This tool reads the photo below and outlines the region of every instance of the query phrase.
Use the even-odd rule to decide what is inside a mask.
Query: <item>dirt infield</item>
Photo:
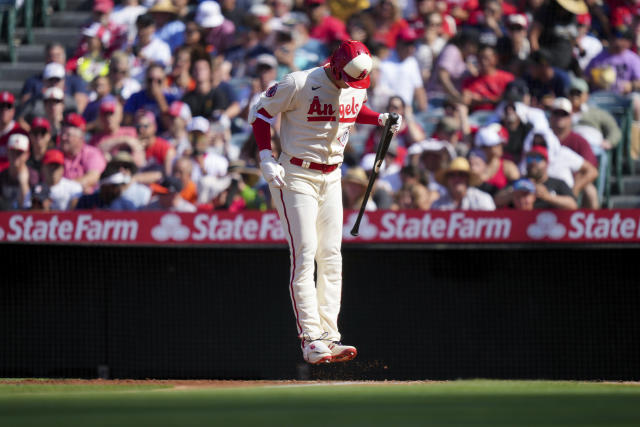
[[[421,384],[445,382],[443,381],[333,381],[317,380],[309,381],[287,380],[274,381],[266,380],[258,380],[254,381],[246,380],[167,380],[147,379],[143,380],[121,379],[106,380],[102,379],[8,379],[4,380],[0,379],[0,384],[27,385],[125,385],[133,386],[142,385],[172,386],[178,389],[207,388],[263,387],[272,386],[293,386],[316,385],[362,385]]]

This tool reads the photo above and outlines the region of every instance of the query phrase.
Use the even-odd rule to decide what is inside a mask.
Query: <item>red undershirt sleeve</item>
[[[374,125],[378,125],[378,117],[380,113],[376,112],[372,110],[364,103],[356,119],[356,123]]]
[[[256,141],[259,151],[267,149],[271,151],[271,135],[270,124],[260,118],[256,118],[252,125],[253,130]],[[270,114],[264,109],[261,109],[257,112],[268,118],[272,118]]]

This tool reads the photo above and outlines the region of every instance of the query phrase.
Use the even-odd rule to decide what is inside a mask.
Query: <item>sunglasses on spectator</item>
[[[63,101],[64,100],[54,99],[46,99],[45,98],[44,103],[56,104],[54,103],[62,103]]]
[[[129,71],[126,69],[111,69],[112,74],[125,74]]]
[[[52,84],[56,84],[60,82],[62,80],[61,78],[53,77],[48,79],[47,78],[47,82]]]
[[[460,171],[458,172],[451,172],[447,174],[447,177],[452,178],[462,178],[466,179],[468,176],[469,175],[465,172]]]
[[[526,162],[529,163],[538,163],[542,161],[546,160],[543,155],[537,154],[526,155]]]
[[[582,94],[581,90],[573,89],[568,92],[569,96],[581,96]]]
[[[565,111],[563,110],[553,110],[551,113],[552,116],[562,117],[566,117],[570,115]]]
[[[508,26],[509,30],[514,31],[522,31],[526,29],[524,26],[518,25],[517,24],[513,24]]]
[[[49,132],[45,129],[41,128],[35,128],[37,129],[33,129],[29,132],[33,135],[38,137],[46,135]]]
[[[0,103],[0,109],[12,109],[14,106],[14,104],[10,103]]]
[[[161,78],[147,78],[147,82],[150,83],[162,83],[163,81],[163,79]]]
[[[442,26],[443,21],[430,21],[429,23],[428,21],[428,26],[433,27],[438,27]]]

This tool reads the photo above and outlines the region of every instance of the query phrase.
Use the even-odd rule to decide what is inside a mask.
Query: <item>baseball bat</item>
[[[366,191],[356,220],[350,232],[351,236],[358,236],[359,228],[369,197],[383,161],[384,161],[387,152],[393,135],[390,129],[392,125],[396,124],[399,117],[397,113],[390,113],[379,142],[373,167]]]

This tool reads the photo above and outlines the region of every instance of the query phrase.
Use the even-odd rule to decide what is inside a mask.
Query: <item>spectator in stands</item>
[[[507,33],[499,39],[496,49],[499,55],[499,67],[504,70],[516,75],[523,75],[526,69],[526,61],[531,52],[530,44],[527,36],[528,24],[528,20],[525,14],[516,13],[506,16],[507,28]]]
[[[130,183],[130,177],[124,174],[117,169],[109,167],[100,175],[100,185],[98,190],[91,194],[84,194],[79,198],[75,207],[76,210],[86,210],[97,209],[117,211],[132,211],[136,210],[135,205],[129,200],[122,197],[122,193],[126,184]]]
[[[550,121],[551,127],[561,144],[569,148],[590,163],[594,168],[598,168],[598,161],[589,144],[583,137],[573,131],[572,124],[572,104],[567,98],[557,98],[552,105],[551,116]],[[599,205],[597,190],[593,182],[589,182],[583,189],[583,206],[587,208],[597,209]]]
[[[518,210],[525,210],[530,211],[534,209],[536,198],[536,184],[532,180],[525,178],[521,178],[514,182],[512,186],[513,189],[512,198],[513,207]]]
[[[149,187],[137,181],[138,177],[137,173],[138,169],[133,157],[127,150],[120,150],[111,156],[111,160],[106,167],[118,171],[129,178],[124,180],[129,182],[125,183],[122,189],[121,197],[130,201],[134,205],[137,210],[149,204],[152,192]]]
[[[236,28],[233,22],[225,18],[221,12],[220,6],[216,1],[206,0],[199,3],[197,9],[195,16],[195,21],[205,34],[204,38],[207,44],[214,47],[216,53],[223,54],[234,45]]]
[[[482,128],[476,133],[475,140],[475,146],[482,149],[484,153],[486,165],[486,169],[484,175],[480,177],[485,185],[483,190],[493,195],[499,190],[505,187],[510,182],[517,180],[520,176],[517,165],[511,161],[503,158],[503,148],[508,140],[508,134],[505,128],[501,124],[494,123]]]
[[[172,68],[167,78],[168,93],[169,92],[178,98],[182,98],[185,93],[192,91],[195,87],[195,81],[190,74],[191,66],[191,48],[186,46],[182,46],[175,50],[173,58]]]
[[[419,183],[414,183],[409,185],[405,185],[395,194],[394,201],[391,207],[392,210],[401,210],[408,209],[425,211],[430,209],[434,201],[432,192],[425,186]]]
[[[418,144],[414,144],[409,151],[410,159],[410,163],[424,169],[427,173],[429,186],[429,190],[438,192],[441,197],[447,194],[447,188],[439,182],[436,178],[440,171],[447,168],[449,164],[456,156],[455,150],[451,144],[446,141],[442,141],[433,139],[428,139]]]
[[[47,185],[43,183],[37,183],[31,190],[31,196],[30,209],[31,211],[48,212],[55,209],[52,206],[52,201],[50,191]]]
[[[488,194],[474,187],[480,183],[480,178],[471,172],[469,163],[467,159],[463,157],[456,157],[446,169],[442,169],[438,174],[437,179],[440,184],[446,187],[447,193],[436,200],[432,205],[432,209],[437,210],[495,210],[495,205],[492,197]]]
[[[12,134],[26,134],[25,130],[22,128],[18,122],[14,120],[15,116],[15,98],[13,94],[7,91],[2,91],[0,94],[0,172],[9,166],[8,151],[8,141]]]
[[[124,105],[124,125],[132,125],[136,112],[143,109],[152,113],[155,119],[157,128],[163,131],[169,126],[169,120],[168,115],[169,105],[177,98],[166,91],[166,76],[163,65],[155,63],[147,67],[144,89],[131,95]]]
[[[142,209],[149,210],[159,210],[179,212],[195,212],[197,207],[182,198],[180,194],[183,188],[180,179],[172,176],[168,176],[159,184],[152,184],[153,193],[156,197],[146,206]]]
[[[566,72],[552,65],[551,55],[547,50],[541,49],[532,53],[530,60],[531,64],[528,72],[524,75],[524,79],[528,86],[531,97],[531,106],[542,108],[548,108],[556,97],[561,97],[565,96],[570,84],[569,76]]]
[[[88,101],[88,90],[87,83],[76,74],[64,72],[64,78],[65,82],[63,88],[68,95],[74,98],[78,111],[83,111]],[[43,73],[39,73],[29,78],[25,81],[20,94],[20,104],[25,105],[30,99],[43,93],[43,88],[45,79]],[[65,47],[60,43],[54,42],[46,45],[45,50],[45,68],[52,63],[56,63],[64,67],[66,63],[66,54]]]
[[[142,150],[142,146],[137,140],[137,133],[135,128],[130,126],[121,126],[122,116],[123,118],[122,107],[115,99],[106,96],[100,103],[97,125],[94,133],[89,141],[90,145],[97,147],[105,154],[110,153],[116,148],[120,148],[121,144],[130,147],[131,151],[137,153]]]
[[[260,94],[276,83],[278,68],[278,62],[275,56],[270,54],[261,54],[256,57],[255,70],[252,76],[251,87],[251,92],[249,100],[246,104],[241,113],[241,116],[245,119],[247,118],[251,107],[258,101]]]
[[[185,23],[178,19],[178,8],[176,8],[171,0],[157,0],[153,6],[148,11],[153,18],[157,28],[155,36],[166,43],[167,43],[172,52],[184,44],[185,36]]]
[[[464,104],[468,106],[471,112],[479,110],[493,110],[498,102],[500,101],[507,85],[516,78],[511,73],[497,69],[498,59],[497,53],[494,47],[487,45],[480,48],[478,52],[478,75],[464,80],[462,84],[462,99]]]
[[[51,134],[51,126],[47,118],[37,117],[32,120],[29,133],[30,147],[30,156],[26,164],[31,168],[37,171],[41,170],[43,158],[47,150],[55,147],[55,143],[52,139]]]
[[[106,53],[106,48],[111,36],[100,23],[95,22],[89,26],[84,28],[82,32],[83,38],[86,45],[86,51],[82,56],[73,59],[75,62],[76,74],[87,82],[93,82],[96,77],[101,76],[105,76],[108,74],[109,64]]]
[[[626,95],[632,92],[640,91],[640,57],[630,49],[636,35],[629,30],[618,30],[615,34],[610,43],[608,49],[604,50],[591,61],[585,70],[585,75],[593,87],[605,90],[610,90],[620,94]]]
[[[442,51],[436,62],[428,87],[429,100],[436,99],[449,98],[457,102],[462,102],[462,81],[470,75],[476,75],[476,69],[472,62],[472,58],[476,55],[478,44],[478,35],[474,30],[464,29],[454,36],[449,42]]]
[[[586,13],[577,16],[578,34],[574,43],[573,52],[575,58],[576,58],[581,71],[585,70],[592,59],[596,57],[603,49],[603,44],[598,38],[588,33],[590,32],[592,19],[590,13]]]
[[[214,70],[212,62],[206,59],[199,59],[194,62],[193,67],[193,74],[196,81],[196,86],[194,90],[188,93],[183,97],[183,101],[189,105],[193,116],[201,116],[209,119],[214,118],[219,121],[224,122],[228,127],[230,124],[230,120],[239,114],[240,110],[240,105],[235,98],[235,95],[231,86],[226,82],[222,80],[221,71],[222,73],[220,60],[215,60],[217,66]]]
[[[170,105],[169,114],[171,122],[168,130],[164,134],[160,135],[171,144],[176,150],[177,157],[181,157],[186,152],[190,152],[191,150],[187,129],[187,124],[191,122],[192,116],[189,105],[181,101],[175,101]]]
[[[145,70],[149,68],[152,64],[159,64],[162,70],[171,64],[171,50],[168,44],[155,36],[156,28],[155,22],[152,16],[148,13],[139,16],[136,21],[137,31],[138,29],[136,43],[131,47],[134,54],[133,70],[131,74],[139,80],[141,80]]]
[[[326,4],[326,0],[304,0],[305,10],[310,21],[310,29],[309,34],[311,38],[318,40],[328,45],[338,41],[340,42],[349,38],[346,28],[345,23],[337,18],[331,15]]]
[[[413,28],[418,32],[419,40],[415,55],[419,65],[423,79],[424,86],[426,87],[429,81],[434,64],[440,53],[445,46],[447,41],[443,33],[443,16],[439,13],[431,10],[423,17],[423,28],[419,29],[414,26]],[[418,10],[420,10],[426,5],[436,3],[429,1],[417,1]]]
[[[60,137],[60,148],[65,157],[64,162],[64,176],[69,179],[75,180],[81,184],[85,193],[89,194],[94,191],[100,179],[100,175],[104,170],[106,163],[105,159],[101,151],[97,148],[89,145],[85,143],[85,137],[86,123],[82,117],[74,112],[66,116],[63,125]]]
[[[140,91],[142,87],[138,81],[130,77],[131,62],[129,56],[122,51],[115,51],[110,58],[109,76],[111,87],[112,95],[116,96],[122,103],[126,102],[132,94]]]
[[[342,192],[343,208],[346,210],[359,210],[364,199],[364,196],[369,180],[364,169],[358,166],[347,168],[347,170],[342,179]],[[373,199],[369,197],[365,209],[368,211],[373,211],[377,209],[376,205]]]
[[[363,12],[363,17],[369,30],[372,34],[371,40],[382,44],[392,49],[396,48],[397,37],[401,31],[409,26],[408,22],[402,17],[402,11],[397,0],[380,0],[373,7]]]
[[[528,179],[532,180],[536,188],[535,193],[536,199],[534,203],[534,209],[577,209],[577,203],[573,191],[563,180],[550,177],[548,174],[549,158],[547,148],[539,145],[531,148],[526,154],[526,164],[527,171],[526,175]],[[513,205],[514,201],[514,186],[510,185],[497,193],[494,199],[498,207],[502,207]]]
[[[156,172],[155,179],[145,180],[142,182],[147,183],[156,182],[160,176],[156,173],[166,176],[171,174],[172,165],[176,155],[176,150],[170,143],[156,135],[157,131],[156,122],[154,114],[147,110],[139,110],[135,118],[135,124],[139,140],[146,154],[146,164],[142,169],[147,172]]]
[[[563,180],[573,192],[576,198],[590,182],[591,183],[598,177],[598,170],[589,162],[569,148],[560,144],[560,142],[551,129],[541,129],[535,129],[525,138],[524,145],[524,152],[527,153],[535,146],[540,146],[547,149],[546,163],[548,175],[551,177]],[[521,173],[527,173],[527,166],[528,166],[524,158],[520,165]]]
[[[413,144],[424,140],[427,136],[424,130],[415,118],[410,107],[406,106],[404,100],[399,96],[392,96],[389,100],[387,105],[384,111],[399,113],[403,118],[400,130],[395,135],[394,141],[397,141],[397,145],[401,147],[402,155],[400,162],[404,164],[404,157],[407,148],[411,147]],[[365,153],[371,153],[375,152],[377,144],[380,139],[380,129],[371,131],[368,139],[365,144]]]
[[[19,119],[23,128],[28,129],[28,123],[35,117],[45,115],[45,99],[55,99],[64,103],[63,109],[64,113],[77,112],[77,106],[74,98],[65,93],[65,71],[63,66],[57,63],[50,63],[45,68],[43,75],[44,82],[43,85],[43,92],[32,97],[29,100],[19,111]],[[53,125],[53,117],[46,116],[51,120]]]
[[[182,187],[180,194],[182,198],[192,204],[196,205],[198,202],[198,191],[196,183],[191,179],[193,170],[193,161],[188,157],[180,157],[174,162],[172,176],[180,180]]]
[[[496,47],[500,38],[507,32],[503,25],[503,14],[502,1],[498,0],[486,0],[480,3],[481,9],[477,10],[472,13],[468,22],[476,28],[479,34],[479,44]]]
[[[71,210],[74,208],[78,198],[83,195],[83,187],[79,182],[64,177],[64,154],[59,150],[55,149],[51,149],[46,152],[42,161],[42,182],[49,188],[51,201],[51,208],[54,210]]]
[[[577,28],[576,15],[587,13],[589,9],[583,0],[550,0],[542,5],[535,15],[529,37],[532,51],[538,51],[545,48],[549,53],[549,60],[552,66],[565,70],[569,69],[573,57],[572,52],[572,46],[573,40],[577,34]]]
[[[89,102],[82,115],[85,120],[88,124],[88,127],[92,132],[95,128],[96,123],[92,123],[98,118],[100,107],[102,104],[103,100],[110,100],[114,102],[117,102],[116,98],[111,94],[111,86],[109,78],[106,76],[100,76],[95,78],[91,85],[93,90],[92,95],[93,101]]]
[[[109,17],[110,21],[123,28],[126,34],[126,45],[128,46],[133,44],[137,33],[136,23],[137,17],[143,14],[148,10],[145,6],[140,5],[139,0],[123,0],[121,5],[116,6]]]
[[[0,172],[0,210],[11,210],[29,208],[30,204],[30,189],[39,182],[39,175],[37,171],[30,169],[27,165],[27,160],[29,156],[29,139],[26,135],[19,133],[14,133],[8,139],[7,147],[8,151],[8,167]]]
[[[415,57],[417,35],[413,29],[408,27],[398,32],[395,48],[387,59],[381,61],[380,66],[381,74],[380,79],[380,83],[390,88],[403,99],[404,103],[412,108],[415,106],[418,112],[427,110],[427,100],[424,85],[418,63]],[[397,77],[402,75],[402,79]]]
[[[603,150],[608,150],[618,145],[622,138],[622,134],[618,125],[615,119],[611,114],[604,110],[588,103],[589,97],[589,87],[585,80],[578,78],[574,78],[571,83],[571,87],[568,96],[572,106],[572,116],[573,130],[585,138],[589,143],[597,156]]]

